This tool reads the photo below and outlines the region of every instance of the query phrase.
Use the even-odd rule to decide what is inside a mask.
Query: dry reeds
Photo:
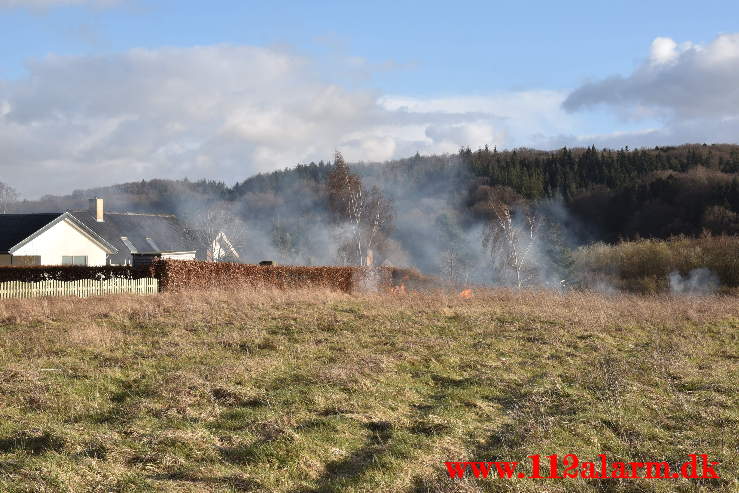
[[[575,255],[575,264],[573,268],[579,278],[580,284],[584,287],[598,287],[598,285],[609,285],[616,289],[649,293],[661,292],[668,289],[668,275],[673,272],[685,275],[695,269],[706,268],[717,276],[721,287],[730,289],[739,287],[739,236],[708,236],[700,238],[677,237],[666,240],[645,239],[637,241],[619,243],[615,245],[595,244],[579,249]]]

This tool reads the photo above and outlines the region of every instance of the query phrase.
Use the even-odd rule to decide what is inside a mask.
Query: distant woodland
[[[485,213],[482,201],[490,189],[497,189],[509,200],[538,200],[548,198],[561,198],[571,213],[605,241],[639,238],[662,238],[680,234],[696,236],[706,231],[716,234],[739,234],[739,145],[683,145],[648,149],[598,150],[594,148],[563,149],[556,151],[521,149],[507,151],[485,148],[477,150],[463,149],[458,155],[419,156],[384,163],[351,165],[355,171],[397,199],[404,194],[427,198],[442,197],[457,201],[454,208],[471,219]],[[36,201],[19,202],[17,209],[25,211],[53,211],[84,206],[85,199],[94,194],[105,196],[131,210],[165,212],[178,212],[183,202],[195,203],[222,200],[240,203],[240,211],[247,216],[263,218],[277,213],[291,203],[290,209],[311,211],[325,207],[326,177],[333,167],[332,162],[319,162],[254,176],[232,186],[220,182],[154,180],[129,183],[99,189],[76,191],[67,197],[48,196]]]
[[[374,247],[380,260],[413,266],[430,273],[457,272],[449,278],[480,270],[474,266],[501,254],[488,248],[491,222],[503,226],[500,205],[542,218],[540,255],[557,268],[551,279],[557,279],[571,261],[566,252],[593,242],[613,244],[628,240],[735,235],[739,232],[739,146],[721,144],[610,150],[591,147],[550,151],[523,149],[500,151],[494,148],[464,149],[453,155],[416,156],[382,163],[353,163],[348,168],[361,179],[362,193],[376,197],[375,209],[384,213]],[[89,196],[104,196],[107,210],[174,213],[187,220],[210,206],[224,206],[245,225],[248,262],[271,257],[286,263],[332,263],[337,261],[326,253],[336,246],[327,230],[336,231],[336,210],[332,210],[330,176],[337,168],[333,161],[303,164],[270,173],[255,175],[231,186],[218,181],[160,180],[141,181],[12,204],[14,210],[25,212],[53,211],[84,208]],[[510,224],[522,226],[524,214],[514,214]]]

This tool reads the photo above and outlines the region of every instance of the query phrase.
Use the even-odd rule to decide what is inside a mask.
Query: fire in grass
[[[392,286],[389,291],[393,294],[400,295],[404,295],[408,294],[408,292],[404,284],[399,284],[401,285]]]
[[[472,290],[468,288],[463,290],[459,293],[459,297],[464,300],[468,300],[474,298],[474,294]]]

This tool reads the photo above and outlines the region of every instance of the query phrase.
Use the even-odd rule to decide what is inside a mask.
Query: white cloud
[[[391,95],[334,80],[324,80],[324,65],[286,50],[236,45],[220,45],[183,48],[141,49],[99,56],[49,56],[29,62],[26,74],[17,80],[0,80],[0,181],[10,182],[28,196],[149,178],[208,178],[234,182],[261,171],[269,171],[298,163],[329,158],[335,148],[343,151],[348,160],[378,161],[420,153],[456,152],[462,146],[534,147],[551,148],[563,145],[636,146],[690,142],[736,141],[739,129],[739,35],[725,35],[704,46],[657,38],[644,62],[630,75],[589,83],[570,93],[548,90],[507,91],[483,95],[424,97]],[[602,104],[636,120],[619,129],[605,116],[583,109]],[[357,62],[350,59],[332,71],[344,75],[356,69]]]
[[[487,134],[487,139],[456,140],[475,147],[478,143],[510,147],[530,146],[537,142],[541,135],[551,136],[566,130],[575,131],[580,125],[580,118],[572,115],[562,109],[562,103],[567,96],[564,92],[548,90],[529,90],[513,92],[502,92],[481,96],[457,96],[433,98],[418,98],[403,96],[388,96],[381,98],[382,105],[389,110],[404,111],[413,114],[429,113],[447,115],[465,115],[471,128],[465,131],[468,136]],[[454,128],[457,136],[461,136],[459,127],[442,123],[439,125],[448,127],[447,134]],[[431,135],[438,135],[432,128]]]
[[[678,43],[670,38],[658,37],[652,42],[649,56],[628,76],[614,76],[585,84],[573,91],[563,102],[563,108],[572,113],[600,106],[613,110],[618,115],[632,122],[647,121],[649,128],[633,131],[610,132],[605,134],[586,136],[561,136],[550,139],[551,143],[574,145],[593,143],[606,146],[639,146],[670,145],[688,142],[736,142],[739,134],[739,33],[721,35],[705,45],[688,42]]]
[[[716,118],[739,115],[739,33],[721,35],[706,45],[684,43],[680,45],[668,38],[656,38],[652,44],[650,57],[627,77],[615,76],[583,85],[572,92],[564,102],[564,109],[574,111],[600,104],[609,105],[638,117],[660,115],[666,118],[698,118],[705,117]]]
[[[486,143],[490,145],[502,145],[505,140],[504,134],[488,123],[481,121],[482,122],[459,124],[432,124],[427,127],[425,131],[426,136],[434,142],[437,152],[455,152],[459,147],[459,142],[469,142]]]
[[[678,46],[676,42],[670,38],[662,37],[658,37],[653,40],[651,47],[650,60],[653,64],[660,64],[667,63],[673,60],[679,55],[677,50]]]
[[[0,180],[10,182],[28,196],[44,193],[65,193],[73,189],[155,177],[220,179],[230,182],[243,179],[256,172],[267,171],[303,162],[328,158],[337,147],[351,160],[373,161],[431,152],[456,152],[461,146],[514,145],[538,131],[570,131],[570,127],[555,123],[559,117],[573,119],[559,108],[563,94],[544,92],[507,93],[483,97],[421,99],[385,96],[368,89],[350,89],[322,79],[315,63],[287,51],[249,46],[218,45],[186,48],[138,49],[118,54],[94,56],[50,56],[29,62],[27,75],[17,80],[0,81],[0,148],[4,149],[0,167]]]
[[[598,148],[620,148],[627,146],[632,148],[645,147],[652,147],[656,145],[678,145],[688,143],[736,143],[739,132],[739,118],[724,118],[716,120],[704,119],[676,121],[660,127],[651,127],[640,130],[628,131],[616,131],[608,133],[583,135],[564,134],[548,138],[542,147],[551,148],[585,146],[594,145]]]

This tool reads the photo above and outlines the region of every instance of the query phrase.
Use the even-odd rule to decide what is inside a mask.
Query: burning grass
[[[739,304],[731,297],[675,298],[495,290],[469,293],[354,295],[328,290],[264,291],[170,293],[151,297],[119,296],[100,299],[7,300],[0,305],[0,491],[558,491],[736,491],[738,466],[739,389],[737,385]],[[605,452],[615,460],[653,459],[675,462],[696,451],[718,458],[723,479],[707,483],[665,480],[595,482],[586,480],[453,482],[444,477],[443,460],[519,460],[529,454],[574,453],[586,458]]]

